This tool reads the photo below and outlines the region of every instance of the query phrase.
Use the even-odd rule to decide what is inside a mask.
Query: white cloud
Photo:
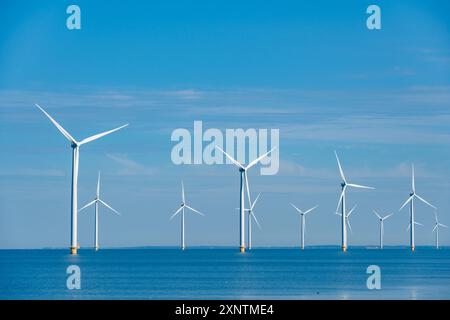
[[[119,170],[115,173],[118,175],[127,176],[143,176],[154,175],[157,171],[157,169],[153,167],[148,167],[130,159],[127,155],[123,154],[107,154],[107,157],[111,159],[115,162],[120,166]]]

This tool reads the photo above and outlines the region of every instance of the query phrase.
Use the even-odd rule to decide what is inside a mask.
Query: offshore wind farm
[[[190,3],[177,0],[157,3],[132,0],[103,5],[96,1],[74,3],[69,7],[47,0],[36,2],[7,0],[0,13],[0,26],[4,36],[0,38],[0,273],[0,299],[450,299],[450,83],[449,2],[404,0],[370,5],[347,2],[228,1],[222,2],[201,0]]]

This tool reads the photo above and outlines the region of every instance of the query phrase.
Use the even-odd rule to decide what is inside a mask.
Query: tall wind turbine
[[[341,213],[342,221],[341,219],[342,241],[342,250],[345,252],[347,249],[347,237],[346,214],[346,191],[347,187],[350,187],[364,189],[374,189],[376,188],[356,184],[348,183],[345,176],[338,156],[336,150],[335,152],[336,159],[339,169],[340,175],[342,179],[341,186],[342,190],[336,210],[337,212],[341,206]]]
[[[305,241],[305,237],[306,221],[306,215],[316,209],[318,206],[313,207],[305,211],[303,211],[295,206],[295,205],[291,203],[291,206],[297,211],[300,216],[301,222],[301,249],[304,250],[305,244],[304,246]]]
[[[70,250],[71,254],[77,254],[77,209],[77,188],[78,178],[79,158],[79,154],[80,146],[87,143],[98,139],[123,128],[129,125],[127,124],[119,127],[108,131],[91,136],[80,141],[75,140],[62,126],[58,123],[42,108],[37,104],[35,104],[49,119],[64,136],[68,139],[71,144],[72,152],[72,173],[71,196],[71,233]]]
[[[447,228],[449,227],[443,224],[439,223],[436,211],[434,214],[435,216],[435,225],[432,231],[432,232],[436,232],[436,249],[439,249],[439,227],[442,227]]]
[[[204,216],[204,214],[186,204],[185,198],[184,185],[182,180],[181,184],[182,190],[182,201],[181,205],[177,211],[170,217],[170,221],[171,220],[177,215],[181,212],[181,249],[184,250],[185,248],[185,208],[190,210],[193,212],[202,216]]]
[[[437,208],[418,195],[416,194],[415,185],[415,176],[414,165],[412,165],[412,190],[410,194],[409,193],[409,197],[401,207],[399,211],[403,209],[409,202],[410,206],[410,220],[409,224],[410,238],[410,246],[412,251],[414,251],[415,247],[415,227],[418,223],[415,222],[414,201],[415,197],[416,198],[431,207],[435,209],[437,209]]]
[[[99,219],[99,204],[101,204],[112,211],[118,215],[120,215],[120,213],[114,209],[105,202],[100,198],[100,171],[98,174],[98,179],[96,192],[96,196],[93,201],[89,202],[78,211],[79,212],[90,206],[95,204],[95,217],[94,238],[94,247],[97,252],[99,249],[98,233]]]
[[[275,148],[272,149],[268,152],[259,157],[252,161],[246,166],[240,163],[235,159],[218,146],[214,146],[223,153],[234,165],[238,167],[240,174],[240,252],[245,252],[245,218],[244,211],[245,213],[244,192],[244,183],[245,183],[247,191],[248,200],[251,205],[248,183],[247,171],[272,152]]]
[[[252,220],[256,220],[255,221],[259,229],[261,230],[261,227],[254,213],[254,207],[259,198],[261,193],[260,192],[253,203],[250,202],[251,204],[249,209],[246,209],[244,210],[248,212],[248,247],[250,251],[252,248]]]
[[[393,213],[391,214],[386,215],[383,217],[375,210],[373,210],[373,213],[378,217],[380,224],[380,249],[383,249],[383,245],[384,231],[384,221],[393,215]]]

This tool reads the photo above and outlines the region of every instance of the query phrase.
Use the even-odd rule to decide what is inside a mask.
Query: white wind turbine
[[[410,194],[409,193],[409,197],[401,207],[399,211],[403,209],[409,202],[410,206],[410,220],[408,228],[410,232],[410,246],[412,251],[414,251],[415,247],[415,225],[422,225],[420,224],[415,222],[414,201],[415,197],[421,201],[431,207],[435,209],[437,209],[437,208],[418,195],[416,194],[415,185],[415,176],[414,165],[412,165],[412,190]]]
[[[385,215],[387,216],[381,217],[381,215],[375,210],[373,210],[373,213],[378,217],[380,224],[380,249],[383,249],[383,245],[384,231],[384,221],[393,215],[393,213],[391,214]]]
[[[97,252],[99,249],[98,233],[99,219],[99,204],[101,204],[115,213],[119,215],[120,215],[120,213],[114,209],[105,202],[100,198],[100,171],[98,174],[98,179],[96,192],[96,196],[93,201],[92,201],[88,203],[80,209],[79,209],[78,213],[90,206],[95,204],[95,217],[94,238],[94,247]]]
[[[249,209],[245,209],[248,213],[248,247],[250,251],[252,248],[252,219],[255,220],[256,224],[261,231],[261,227],[254,213],[254,207],[259,198],[261,193],[259,193],[257,197],[253,203],[252,204],[250,201],[251,205]]]
[[[342,190],[337,207],[336,212],[340,209],[338,208],[341,207],[341,212],[340,214],[342,218],[341,222],[342,236],[342,250],[345,252],[347,249],[347,238],[346,215],[346,191],[347,187],[359,188],[364,189],[374,189],[376,188],[356,184],[348,183],[345,177],[338,155],[335,150],[335,154],[339,169],[340,175],[342,179],[341,186]]]
[[[355,204],[352,208],[345,216],[345,223],[346,225],[349,229],[352,234],[352,228],[350,223],[350,219],[349,219],[351,215],[354,211],[356,209],[357,205]],[[337,215],[342,217],[342,213],[338,212],[336,212]]]
[[[434,214],[435,216],[435,225],[432,231],[432,232],[436,232],[436,249],[439,249],[439,227],[442,227],[447,228],[449,227],[443,224],[439,223],[436,211]]]
[[[170,218],[171,221],[176,215],[178,215],[181,211],[181,249],[184,250],[185,248],[185,208],[190,210],[193,212],[202,216],[204,216],[204,214],[186,204],[185,198],[184,185],[182,180],[181,184],[182,190],[182,202],[179,208]]]
[[[219,150],[235,165],[239,168],[240,176],[240,236],[240,252],[245,252],[245,218],[244,211],[245,213],[244,192],[244,182],[246,186],[248,199],[251,204],[248,184],[247,171],[261,160],[271,153],[275,148],[272,149],[268,152],[259,157],[252,161],[246,166],[243,165],[233,158],[218,146],[214,146]]]
[[[71,254],[76,254],[78,245],[77,238],[77,188],[78,178],[79,158],[79,154],[80,146],[87,143],[98,139],[125,127],[129,125],[127,124],[119,127],[112,130],[97,134],[84,139],[80,141],[75,140],[63,127],[59,124],[42,108],[37,104],[35,104],[50,120],[63,135],[68,139],[71,144],[72,152],[72,173],[71,196],[71,235],[70,248]]]
[[[305,244],[304,246],[305,241],[305,237],[306,221],[306,215],[316,209],[318,206],[313,207],[305,211],[303,211],[291,203],[291,206],[297,211],[300,216],[301,222],[301,249],[304,250]]]

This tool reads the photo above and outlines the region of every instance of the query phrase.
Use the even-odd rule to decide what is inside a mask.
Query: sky
[[[340,221],[335,212],[340,190],[340,178],[333,150],[338,152],[347,177],[352,182],[376,187],[375,191],[349,191],[347,203],[359,205],[351,219],[353,232],[349,236],[349,245],[378,245],[378,224],[372,210],[396,214],[385,224],[385,245],[408,245],[408,211],[398,211],[411,190],[411,163],[415,164],[417,193],[438,207],[440,223],[450,224],[450,3],[446,1],[209,1],[41,1],[5,0],[0,15],[0,248],[68,247],[70,234],[70,203],[71,149],[66,140],[33,104],[38,102],[74,137],[80,139],[128,123],[129,127],[80,148],[79,207],[94,198],[98,170],[102,173],[101,197],[122,214],[118,217],[100,208],[100,247],[175,246],[179,244],[180,219],[168,220],[181,203],[181,179],[185,183],[187,203],[206,214],[205,218],[191,214],[186,215],[186,242],[188,246],[238,246],[239,172],[231,165],[173,165],[170,156],[172,148],[171,133],[178,128],[193,130],[194,121],[203,121],[204,128],[263,128],[280,130],[280,169],[277,175],[261,176],[258,169],[249,172],[252,197],[263,193],[254,210],[263,229],[253,231],[253,246],[294,246],[299,244],[299,218],[289,203],[304,209],[320,205],[307,219],[306,240],[308,245],[338,245],[340,241]],[[425,226],[417,228],[416,241],[418,245],[433,245],[433,209],[417,203],[416,218]],[[79,242],[82,247],[92,246],[94,222],[93,208],[79,214]],[[377,4],[381,9],[382,30],[370,30],[366,28],[367,6]],[[71,3],[81,7],[81,30],[68,30],[66,9]],[[440,235],[441,245],[450,245],[450,230],[442,229]]]

